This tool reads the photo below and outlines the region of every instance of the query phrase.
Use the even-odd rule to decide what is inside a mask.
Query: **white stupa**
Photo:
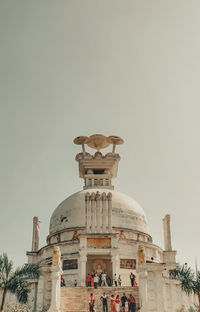
[[[169,279],[168,270],[176,266],[176,251],[172,251],[170,229],[170,215],[164,217],[164,232],[165,250],[153,243],[149,232],[147,220],[143,209],[135,200],[124,194],[114,190],[113,179],[117,177],[118,165],[121,156],[115,152],[116,146],[123,143],[122,139],[114,136],[108,137],[101,135],[93,135],[89,137],[79,137],[74,140],[75,144],[82,145],[82,152],[75,156],[79,166],[79,175],[84,181],[84,186],[82,190],[70,196],[61,203],[52,214],[50,222],[50,227],[46,245],[39,249],[39,219],[34,217],[32,251],[27,253],[29,263],[35,263],[39,264],[43,273],[39,281],[32,282],[32,290],[30,300],[32,311],[47,311],[51,305],[50,311],[87,311],[85,306],[75,308],[71,306],[67,308],[64,301],[72,295],[74,281],[77,280],[77,299],[83,291],[83,297],[87,296],[86,279],[87,274],[93,272],[106,272],[111,284],[114,275],[121,276],[123,291],[130,291],[130,280],[129,276],[132,271],[136,275],[137,287],[137,300],[143,312],[165,312],[185,311],[193,303],[194,298],[186,298],[181,291],[179,282]],[[54,280],[59,277],[52,269],[52,254],[55,246],[60,248],[62,274],[67,285],[62,289],[60,298],[60,293],[54,284]],[[100,151],[111,144],[113,145],[112,151],[104,155]],[[86,151],[85,146],[95,149],[94,155]],[[114,290],[113,286],[103,291],[120,291],[120,289]]]

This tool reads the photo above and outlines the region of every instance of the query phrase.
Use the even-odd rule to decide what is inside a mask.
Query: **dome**
[[[133,230],[149,234],[146,218],[144,211],[141,207],[135,200],[128,196],[120,192],[112,190],[95,188],[96,189],[87,189],[73,194],[66,199],[56,208],[51,217],[50,224],[50,235],[63,230],[68,229],[72,229],[78,227],[85,227],[85,195],[88,191],[91,192],[95,192],[99,191],[102,195],[103,192],[108,193],[108,192],[112,193],[112,227],[117,228],[124,229]]]

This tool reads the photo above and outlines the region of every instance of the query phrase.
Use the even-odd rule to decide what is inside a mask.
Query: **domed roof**
[[[148,225],[146,219],[144,211],[141,207],[135,200],[128,196],[120,192],[112,190],[95,188],[96,189],[88,189],[75,193],[66,199],[56,208],[51,217],[50,224],[50,235],[57,232],[67,229],[79,227],[85,227],[85,194],[89,191],[90,193],[99,191],[102,195],[103,192],[108,193],[112,193],[112,227],[133,230],[139,231],[144,233],[149,234]]]

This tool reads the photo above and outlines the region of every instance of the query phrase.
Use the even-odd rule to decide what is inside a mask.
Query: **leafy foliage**
[[[194,307],[190,307],[188,311],[189,312],[198,312],[199,310],[198,311],[198,306],[195,305]]]
[[[184,266],[177,266],[176,268],[169,271],[171,278],[179,280],[181,283],[181,289],[189,295],[192,293],[196,294],[198,295],[199,305],[197,312],[198,311],[200,312],[200,271],[198,271],[197,270],[196,275],[189,266],[188,268],[187,265],[182,265]],[[195,310],[190,310],[191,312],[196,310],[194,309]]]
[[[188,295],[192,293],[193,292],[194,282],[195,275],[194,274],[190,267],[188,267],[185,265],[181,266],[177,266],[175,269],[171,270],[170,271],[170,276],[174,279],[178,279],[181,283],[182,290],[188,294]]]
[[[13,268],[13,262],[9,260],[7,255],[5,254],[4,254],[0,256],[0,288],[2,288],[5,292],[9,291],[15,294],[16,294],[17,298],[19,302],[24,304],[27,303],[28,297],[28,295],[30,291],[28,283],[29,278],[30,279],[39,279],[40,275],[40,273],[39,266],[35,264],[27,264],[23,265],[20,269],[20,267],[15,270]],[[2,302],[1,308],[3,311],[4,302]]]

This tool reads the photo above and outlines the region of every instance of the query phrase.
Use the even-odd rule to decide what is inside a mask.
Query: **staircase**
[[[112,294],[116,297],[117,294],[121,298],[124,292],[128,298],[131,293],[136,298],[137,306],[139,305],[139,288],[137,287],[134,288],[130,287],[100,287],[96,289],[95,289],[91,287],[62,287],[61,290],[61,312],[88,312],[89,310],[89,302],[90,294],[93,293],[95,301],[95,312],[102,312],[102,303],[100,299],[100,298],[103,294],[105,292],[108,297],[108,311],[110,312],[110,298]]]

